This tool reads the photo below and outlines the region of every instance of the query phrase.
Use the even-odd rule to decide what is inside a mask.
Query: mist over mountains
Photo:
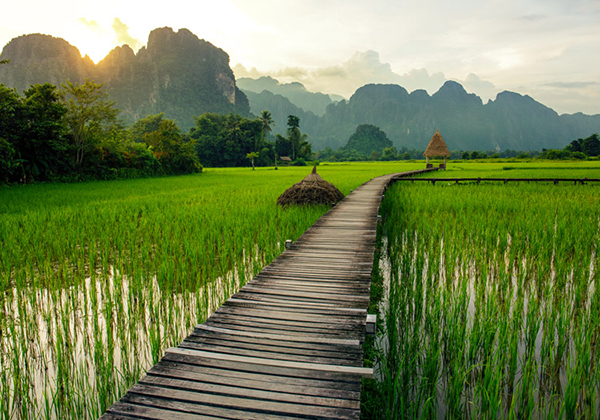
[[[381,128],[397,148],[425,149],[435,130],[439,129],[451,150],[540,150],[544,148],[562,148],[572,140],[600,132],[600,115],[568,114],[561,115],[530,97],[511,92],[503,92],[486,104],[476,95],[467,93],[458,82],[448,81],[432,96],[424,90],[408,91],[399,85],[387,84],[368,84],[358,89],[349,100],[309,91],[300,83],[283,84],[270,77],[235,79],[227,53],[185,29],[176,32],[169,28],[159,28],[150,33],[147,45],[136,53],[127,45],[113,49],[105,59],[96,64],[63,39],[37,34],[17,37],[4,47],[0,60],[10,60],[9,64],[0,66],[0,82],[21,92],[32,84],[49,82],[58,86],[67,79],[82,83],[86,78],[105,83],[106,90],[121,110],[121,117],[128,125],[147,115],[164,112],[166,118],[174,119],[184,131],[193,125],[193,117],[206,112],[237,113],[243,116],[258,115],[264,110],[271,111],[275,123],[273,133],[284,133],[288,115],[299,116],[301,130],[308,134],[314,150],[344,147],[359,124],[371,124]]]

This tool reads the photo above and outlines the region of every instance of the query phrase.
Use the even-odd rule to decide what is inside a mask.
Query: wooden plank
[[[273,339],[273,340],[309,342],[317,343],[338,344],[342,345],[359,346],[360,344],[359,340],[353,339],[342,339],[319,337],[304,335],[279,334],[259,332],[242,331],[216,327],[201,324],[196,326],[196,329],[227,333],[227,334],[261,338],[268,340]]]
[[[313,305],[302,302],[295,303],[292,301],[270,300],[256,300],[235,298],[231,297],[226,303],[226,305],[250,305],[250,307],[272,307],[276,310],[278,308],[283,308],[288,311],[292,311],[316,313],[327,313],[344,315],[345,314],[354,314],[357,316],[363,316],[368,310],[361,308],[332,307],[325,305],[315,304]]]
[[[256,309],[244,308],[243,312],[238,309],[227,306],[221,306],[214,315],[223,314],[241,316],[257,319],[265,318],[280,321],[300,321],[309,323],[326,324],[333,324],[340,327],[344,325],[364,325],[366,321],[366,318],[360,317],[361,318],[353,317],[354,318],[336,316],[290,313],[283,311],[271,311],[260,309]]]
[[[290,358],[297,356],[309,358],[312,357],[331,360],[327,364],[333,364],[332,359],[347,359],[347,363],[340,363],[356,366],[358,361],[362,366],[362,351],[357,351],[352,353],[344,351],[344,348],[339,348],[338,351],[325,351],[321,349],[308,349],[301,347],[278,346],[271,342],[265,343],[248,343],[243,341],[233,340],[225,340],[217,338],[212,338],[197,334],[191,334],[179,346],[188,348],[191,343],[195,344],[193,348],[201,349],[201,345],[211,349],[206,351],[217,351],[218,348],[220,352],[232,353],[227,349],[233,349],[234,353],[239,350],[259,351],[267,353],[272,353],[285,356],[287,360],[295,360]]]
[[[170,387],[188,391],[225,395],[251,399],[275,401],[279,402],[305,404],[309,404],[321,406],[354,409],[360,408],[360,401],[346,399],[322,397],[318,396],[309,396],[301,394],[294,394],[261,390],[245,387],[243,380],[233,386],[193,381],[188,381],[178,378],[162,376],[147,375],[138,383],[141,384],[151,386]]]
[[[199,367],[168,362],[161,363],[153,367],[148,373],[149,375],[170,377],[198,382],[213,383],[222,385],[244,387],[258,390],[271,391],[279,391],[284,393],[331,398],[345,399],[350,400],[360,400],[360,392],[320,387],[319,381],[303,380],[299,380],[294,384],[286,383],[280,380],[274,381],[273,380],[267,381],[265,375],[251,374],[243,372],[235,372],[235,377],[231,371]]]
[[[329,389],[336,389],[356,392],[360,392],[361,384],[360,378],[352,374],[345,374],[311,370],[294,370],[292,376],[288,369],[274,366],[270,366],[247,364],[241,364],[226,360],[209,359],[197,356],[193,356],[178,354],[166,353],[160,363],[167,362],[184,364],[187,369],[212,369],[219,372],[221,376],[229,374],[241,378],[249,376],[262,381],[269,382],[303,386],[310,386]]]
[[[284,414],[313,415],[318,418],[349,418],[358,419],[358,410],[330,407],[323,407],[315,405],[285,403],[273,401],[259,400],[254,399],[211,394],[206,394],[199,392],[186,391],[173,388],[167,388],[137,384],[132,387],[129,393],[143,395],[150,397],[157,397],[173,399],[193,403],[211,405],[218,407],[231,408],[238,410],[243,408],[252,412],[259,413],[264,412],[272,414]],[[134,406],[138,409],[143,406]],[[187,416],[183,419],[187,420]]]
[[[210,331],[206,330],[195,329],[186,339],[193,339],[196,337],[200,338],[203,342],[210,342],[229,343],[231,346],[248,344],[256,346],[266,345],[290,349],[290,351],[315,351],[319,354],[342,353],[352,357],[362,354],[362,348],[357,346],[334,343],[322,343],[276,340],[270,340],[266,341],[261,338],[237,335],[231,335],[220,332]]]
[[[266,359],[262,358],[255,358],[215,353],[177,348],[168,348],[165,353],[170,353],[183,354],[193,356],[195,355],[214,359],[234,361],[244,364],[258,364],[268,366],[276,366],[291,369],[314,370],[341,373],[353,374],[365,378],[373,378],[373,368],[345,366],[291,362],[283,362],[279,360]]]
[[[341,324],[312,323],[306,322],[301,322],[271,318],[266,318],[250,317],[242,315],[221,314],[217,314],[210,317],[205,323],[209,325],[227,325],[245,326],[255,328],[259,331],[265,330],[269,332],[284,331],[290,331],[295,334],[305,333],[312,334],[317,334],[325,336],[342,336],[345,334],[350,334],[354,331],[359,331],[366,326],[366,322],[355,322],[347,325]]]
[[[294,297],[279,295],[272,295],[247,292],[242,290],[234,295],[233,296],[238,299],[245,299],[259,301],[265,301],[281,303],[285,302],[333,308],[333,307],[344,308],[368,308],[368,302],[358,302],[335,300],[305,298],[301,297]]]
[[[233,331],[240,331],[249,333],[253,333],[289,336],[294,336],[307,339],[335,339],[339,340],[348,339],[354,339],[358,340],[362,335],[362,331],[358,329],[354,330],[337,331],[334,329],[300,328],[290,325],[269,324],[265,323],[224,320],[218,318],[206,320],[205,325],[217,328],[225,329]]]
[[[181,414],[186,414],[193,415],[195,420],[201,419],[200,415],[210,415],[210,420],[221,418],[233,419],[264,420],[297,420],[297,417],[291,417],[280,414],[271,414],[263,412],[252,412],[252,411],[220,407],[215,407],[207,404],[203,405],[196,403],[192,403],[162,398],[152,397],[132,393],[128,393],[123,399],[123,403],[157,409],[155,415],[164,416],[154,418],[167,419],[180,419]],[[119,417],[119,419],[124,419],[131,420],[131,417]],[[164,410],[164,415],[160,410]]]
[[[297,291],[274,290],[272,289],[255,287],[247,285],[240,290],[247,292],[251,292],[259,294],[275,295],[279,296],[302,297],[316,299],[333,300],[357,302],[369,301],[369,297],[362,295],[328,295],[326,296],[322,294]]]

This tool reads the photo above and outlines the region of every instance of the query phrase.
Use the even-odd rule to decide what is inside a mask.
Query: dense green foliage
[[[263,123],[259,119],[252,120],[233,114],[225,115],[206,113],[196,119],[196,126],[190,130],[190,137],[195,140],[195,146],[200,162],[209,167],[235,167],[248,165],[247,154],[262,150],[261,143],[263,128]],[[272,162],[274,157],[267,152],[266,158]]]
[[[392,147],[393,143],[389,140],[387,136],[380,128],[370,124],[362,124],[357,126],[356,131],[350,137],[344,149],[351,149],[369,156],[374,152],[380,153],[384,149]]]
[[[275,150],[278,156],[288,156],[294,161],[298,161],[303,162],[311,158],[312,154],[312,147],[307,139],[307,135],[302,133],[300,130],[300,120],[297,116],[289,115],[287,122],[287,137],[280,135],[276,135]]]
[[[51,84],[34,85],[21,96],[13,89],[0,85],[0,182],[70,181],[75,180],[128,178],[134,177],[198,172],[201,168],[193,149],[171,120],[162,120],[162,115],[153,130],[136,125],[129,133],[117,119],[118,111],[100,85],[90,81],[81,84],[68,82],[59,89]]]

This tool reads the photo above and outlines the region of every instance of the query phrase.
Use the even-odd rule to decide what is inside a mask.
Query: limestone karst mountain
[[[193,117],[206,112],[226,113],[233,112],[249,117],[250,111],[247,97],[237,88],[227,53],[185,29],[177,31],[166,27],[153,30],[149,35],[148,44],[136,53],[127,45],[115,48],[96,66],[87,56],[82,58],[78,50],[63,39],[38,34],[22,36],[14,39],[4,47],[0,59],[8,59],[11,63],[0,67],[0,82],[22,92],[32,84],[49,82],[58,85],[69,79],[74,82],[84,82],[86,78],[105,83],[106,90],[122,111],[121,116],[127,124],[147,115],[164,112],[166,117],[175,119],[184,130],[193,125]]]

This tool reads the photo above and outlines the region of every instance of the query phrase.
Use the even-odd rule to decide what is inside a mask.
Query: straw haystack
[[[437,129],[429,144],[424,153],[424,155],[426,158],[427,164],[429,164],[429,158],[442,157],[444,158],[444,168],[446,164],[446,158],[452,156],[448,149],[438,129]]]
[[[285,207],[289,205],[324,204],[333,204],[342,200],[345,196],[334,185],[326,181],[316,173],[316,166],[314,166],[312,172],[302,180],[286,190],[277,200],[277,204]]]

